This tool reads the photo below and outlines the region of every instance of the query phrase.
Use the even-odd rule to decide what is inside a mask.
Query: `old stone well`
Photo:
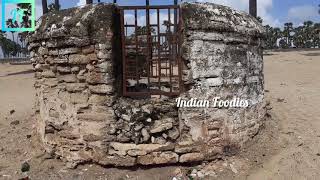
[[[73,8],[51,13],[42,17],[37,24],[36,30],[28,39],[28,46],[35,69],[38,123],[38,130],[46,150],[73,166],[83,163],[94,163],[102,165],[127,166],[184,163],[212,160],[235,153],[249,140],[258,133],[265,116],[263,62],[262,44],[264,29],[256,19],[245,13],[236,11],[228,7],[207,3],[184,3],[180,5],[180,32],[181,73],[180,84],[181,90],[179,96],[144,96],[139,98],[123,96],[123,71],[121,30],[121,21],[118,6],[113,4],[88,5],[81,8]],[[186,99],[212,99],[216,97],[227,99],[238,98],[248,100],[249,106],[245,108],[218,108],[214,107],[204,108],[178,108],[176,100],[179,97]]]

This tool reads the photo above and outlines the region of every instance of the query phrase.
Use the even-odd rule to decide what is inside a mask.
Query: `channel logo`
[[[35,0],[1,0],[2,4],[1,17],[1,30],[7,32],[7,31],[12,32],[16,32],[35,31]]]

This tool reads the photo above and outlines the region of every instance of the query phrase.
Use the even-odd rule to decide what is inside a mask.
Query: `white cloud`
[[[78,1],[77,6],[82,6],[86,5],[86,0],[79,0],[79,3]]]
[[[269,12],[270,10],[273,6],[273,0],[258,0],[257,3],[258,16],[262,17],[264,24],[268,24],[272,26],[277,26],[281,25],[280,21],[276,18],[272,16]],[[245,11],[248,12],[249,6],[249,1],[247,0],[195,0],[198,2],[209,2],[223,5],[231,7],[237,10]]]
[[[305,20],[309,20],[313,18],[314,17],[318,16],[318,8],[315,6],[307,5],[303,5],[305,6],[299,6],[291,7],[288,12],[288,18],[295,20],[303,21]]]

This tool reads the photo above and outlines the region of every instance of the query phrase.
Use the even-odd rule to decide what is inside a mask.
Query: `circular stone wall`
[[[264,30],[257,20],[247,14],[235,11],[227,7],[212,4],[190,3],[183,3],[181,7],[183,21],[182,26],[183,84],[185,92],[181,94],[180,99],[189,100],[193,98],[212,101],[216,97],[226,100],[237,98],[248,101],[248,108],[178,108],[175,98],[162,97],[161,99],[133,99],[121,97],[121,65],[120,24],[116,6],[109,4],[90,5],[83,8],[74,8],[57,12],[44,16],[38,25],[35,33],[29,37],[28,44],[35,70],[37,99],[37,104],[39,115],[39,122],[38,129],[45,147],[47,151],[54,154],[67,162],[73,167],[80,163],[91,162],[103,165],[126,166],[181,163],[211,160],[236,152],[249,139],[257,134],[265,116],[263,78],[262,39]]]

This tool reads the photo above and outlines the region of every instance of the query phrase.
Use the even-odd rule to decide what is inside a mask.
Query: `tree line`
[[[268,25],[265,26],[266,30],[266,49],[285,48],[290,48],[294,47],[299,48],[313,48],[320,47],[320,23],[315,23],[311,21],[306,21],[301,25],[297,27],[293,27],[293,23],[285,23],[283,30],[277,27],[272,27]],[[28,52],[26,46],[25,40],[28,34],[27,32],[24,32],[16,34],[15,32],[11,32],[11,39],[8,38],[6,33],[0,30],[0,47],[5,57],[26,56]],[[24,13],[22,19],[21,24],[11,18],[6,20],[6,26],[12,28],[23,27],[27,28],[31,26],[31,22],[30,18],[31,14],[31,8],[30,4],[24,3],[20,3],[16,6],[17,10],[22,9],[28,9]],[[47,0],[42,0],[43,14],[54,11],[59,11],[61,6],[59,0],[55,0],[54,3],[48,5]],[[256,0],[250,0],[250,11],[256,14]],[[86,0],[86,4],[92,4],[94,0]],[[262,19],[258,17],[258,21],[262,22]],[[320,4],[319,6],[319,15],[320,13]],[[97,0],[98,4],[101,0]],[[116,0],[112,1],[116,3]]]
[[[320,23],[315,23],[311,21],[305,21],[302,25],[295,27],[294,28],[293,23],[289,22],[284,24],[283,30],[277,27],[272,27],[268,25],[265,26],[266,30],[266,38],[265,45],[266,49],[287,48],[320,48]]]

